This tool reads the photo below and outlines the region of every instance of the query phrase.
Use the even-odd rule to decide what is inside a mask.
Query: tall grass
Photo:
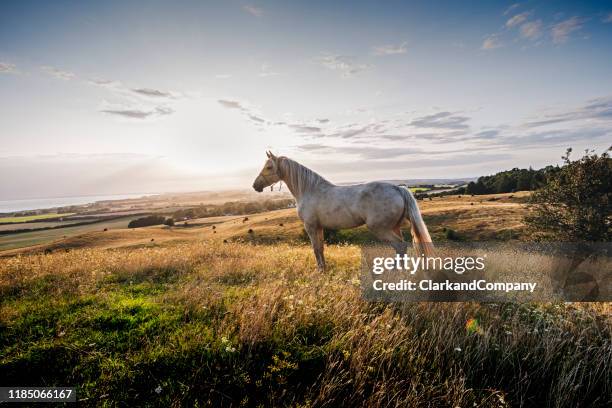
[[[81,405],[226,406],[539,406],[609,406],[612,393],[612,337],[609,304],[504,304],[436,303],[386,304],[365,302],[361,297],[359,285],[359,247],[346,245],[326,247],[330,271],[318,274],[309,246],[261,245],[204,242],[128,250],[75,250],[70,252],[0,259],[0,376],[3,385],[76,385]]]

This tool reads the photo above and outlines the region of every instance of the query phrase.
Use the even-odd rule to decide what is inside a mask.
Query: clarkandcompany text
[[[405,279],[395,282],[385,282],[381,280],[374,280],[372,285],[374,290],[381,291],[415,291],[419,290],[424,291],[501,291],[505,292],[520,291],[528,291],[533,293],[538,283],[528,282],[488,282],[485,280],[473,280],[469,282],[452,282],[448,280],[440,282],[425,279],[417,282]]]

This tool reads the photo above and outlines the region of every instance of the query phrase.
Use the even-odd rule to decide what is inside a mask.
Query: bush
[[[164,225],[169,226],[170,226],[170,227],[175,225],[175,222],[173,218],[168,218],[164,221]]]
[[[128,228],[134,228],[165,224],[165,217],[160,215],[151,215],[133,220],[128,224]]]
[[[565,163],[561,169],[550,177],[546,185],[540,190],[535,192],[531,199],[531,214],[525,218],[531,237],[537,240],[578,241],[612,241],[612,159],[609,155],[612,147],[599,156],[591,151],[587,151],[583,157],[575,161],[570,160],[571,149],[567,150],[566,155],[562,157]]]
[[[448,240],[455,241],[460,240],[460,237],[458,233],[454,230],[449,228],[445,228],[444,230],[445,238]]]

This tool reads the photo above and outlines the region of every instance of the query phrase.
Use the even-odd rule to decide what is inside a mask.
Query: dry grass
[[[210,241],[169,242],[165,245],[124,250],[81,249],[44,255],[16,256],[0,260],[0,378],[9,385],[79,385],[79,398],[88,398],[82,405],[107,405],[202,406],[461,406],[608,406],[612,393],[612,350],[610,304],[532,304],[528,305],[453,303],[380,304],[363,301],[359,287],[359,247],[347,245],[327,247],[330,272],[317,274],[310,248],[304,245],[259,245]]]
[[[146,246],[153,246],[160,243],[194,241],[203,239],[218,241],[240,241],[266,243],[279,242],[294,242],[303,240],[303,227],[295,209],[286,209],[247,216],[249,221],[243,222],[244,216],[229,216],[205,218],[189,221],[186,228],[181,221],[174,229],[161,226],[134,229],[115,229],[103,232],[101,227],[96,231],[67,237],[45,244],[0,251],[0,257],[78,248],[120,248]],[[522,219],[526,212],[524,204],[529,192],[476,196],[446,196],[418,201],[426,222],[435,241],[444,240],[447,228],[457,231],[460,239],[473,240],[506,240],[510,238],[520,238],[523,230]],[[374,239],[363,227],[350,232],[349,242],[360,242]],[[64,234],[63,230],[54,230],[53,233],[60,237]],[[38,233],[27,233],[35,238]],[[253,234],[248,233],[249,228],[253,230]],[[405,230],[410,230],[407,224]]]

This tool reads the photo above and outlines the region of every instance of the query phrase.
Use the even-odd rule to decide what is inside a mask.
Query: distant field
[[[175,227],[156,226],[144,228],[127,229],[128,222],[139,216],[131,216],[112,221],[57,229],[0,236],[0,255],[5,256],[22,253],[63,250],[73,248],[119,248],[155,245],[171,241],[180,242],[199,240],[263,243],[294,242],[306,242],[302,223],[298,218],[296,209],[292,208],[242,216],[228,216],[201,218],[178,223]],[[473,197],[467,195],[432,197],[418,202],[434,242],[450,239],[455,240],[503,240],[520,238],[522,231],[522,219],[526,212],[524,202],[529,193],[522,192],[511,194],[486,195]],[[330,236],[330,241],[357,244],[377,241],[365,227],[349,230],[339,231]],[[409,225],[404,226],[404,233],[409,235]],[[104,232],[105,227],[110,231]]]
[[[28,223],[16,223],[0,224],[0,231],[10,231],[32,229],[52,228],[60,226],[68,226],[76,223],[83,222],[83,220],[56,221],[52,220],[53,221],[26,222]]]
[[[29,216],[15,217],[6,217],[0,218],[0,223],[20,223],[46,219],[52,219],[62,217],[67,217],[76,213],[48,213],[46,214],[41,214]]]
[[[127,228],[127,224],[136,217],[124,217],[126,218],[116,219],[108,221],[70,227],[45,230],[6,235],[0,235],[0,251],[42,244],[62,239],[64,237],[68,237],[95,231],[103,232],[105,228],[110,229],[120,229]]]
[[[430,188],[426,187],[410,187],[410,189],[413,193],[424,192],[431,190]]]

